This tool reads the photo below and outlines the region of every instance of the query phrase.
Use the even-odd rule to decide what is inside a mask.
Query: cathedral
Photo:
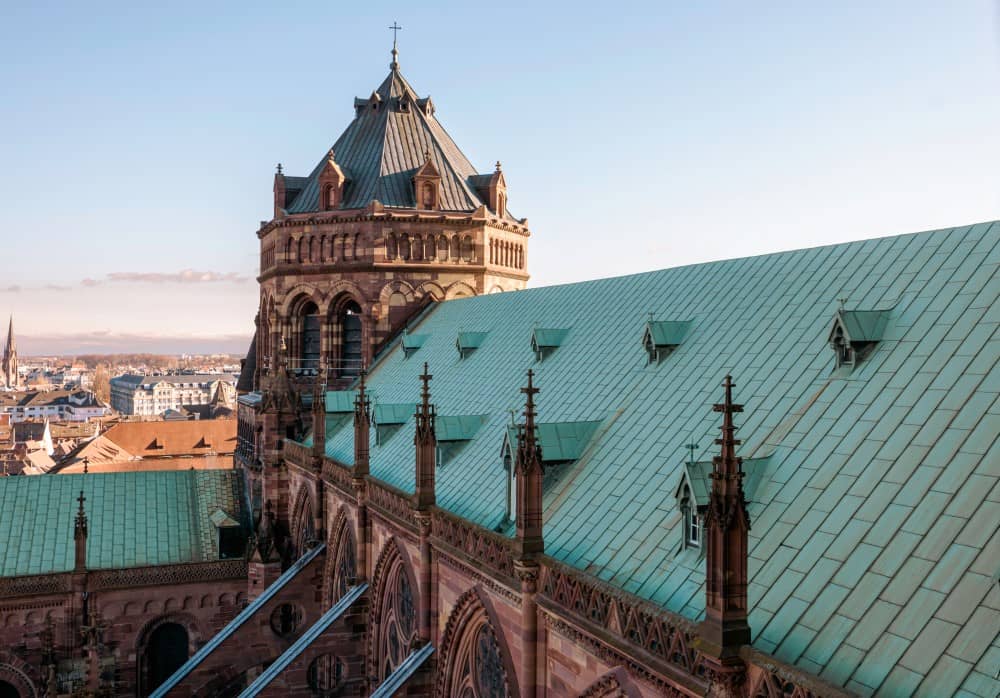
[[[512,216],[501,164],[479,173],[441,126],[435,104],[405,81],[394,48],[388,77],[366,97],[354,98],[350,123],[307,176],[274,174],[274,217],[260,226],[260,301],[255,334],[239,383],[236,471],[41,476],[18,489],[0,482],[0,535],[19,544],[0,556],[0,698],[81,695],[201,696],[686,697],[994,696],[998,693],[1000,508],[1000,221],[528,290],[528,220]]]
[[[7,338],[0,361],[0,381],[5,388],[9,390],[17,390],[20,386],[20,380],[18,370],[18,360],[13,328],[13,319],[11,315],[9,322]]]

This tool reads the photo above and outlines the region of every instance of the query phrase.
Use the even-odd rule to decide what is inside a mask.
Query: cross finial
[[[698,447],[696,443],[690,443],[684,445],[685,449],[689,450],[689,458],[688,463],[692,465],[695,461],[695,452]]]
[[[283,167],[281,163],[279,162],[276,167],[276,171],[279,175],[283,173]]]
[[[497,159],[495,166],[495,170],[498,174],[499,173],[501,172],[502,168],[501,162]]]
[[[842,298],[838,298],[839,309],[842,313],[845,309],[845,305],[848,299],[845,297],[840,297]]]
[[[398,31],[403,28],[394,20],[394,24],[387,28],[393,30],[393,38],[392,59],[390,66],[391,69],[398,70],[399,66],[398,61],[397,38]]]
[[[88,474],[89,470],[89,456],[85,456],[83,459],[84,468],[83,470],[84,474]]]
[[[422,399],[423,413],[428,415],[430,402],[429,382],[433,376],[428,373],[428,363],[425,361],[423,374],[420,376],[422,383]]]

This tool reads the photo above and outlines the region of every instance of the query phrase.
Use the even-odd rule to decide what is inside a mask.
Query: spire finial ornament
[[[281,163],[279,162],[276,167],[276,173],[280,175],[283,174],[283,167]]]
[[[495,170],[498,174],[499,173],[503,170],[502,169],[501,161],[497,160],[495,166]]]
[[[534,372],[529,369],[527,373],[527,386],[520,390],[525,396],[524,423],[519,427],[515,471],[517,491],[516,496],[516,540],[517,558],[522,561],[531,560],[534,556],[544,552],[543,529],[543,473],[541,449],[537,441],[534,397],[540,390],[533,385]]]
[[[709,502],[705,516],[706,562],[706,615],[698,633],[702,651],[717,664],[716,674],[721,677],[739,674],[743,671],[739,653],[740,646],[750,643],[751,634],[747,619],[748,551],[748,534],[750,523],[743,487],[742,459],[736,456],[736,447],[741,442],[733,436],[736,430],[732,415],[743,411],[742,406],[733,403],[732,394],[734,383],[728,374],[723,381],[724,401],[713,406],[713,411],[722,413],[721,438],[716,439],[721,452],[713,458]]]
[[[429,373],[428,365],[425,361],[423,372],[420,377],[422,385],[421,402],[416,411],[416,427],[414,436],[415,452],[415,490],[413,502],[417,510],[425,510],[436,503],[435,486],[435,471],[437,459],[437,442],[435,430],[435,409],[430,400],[429,384],[432,377]]]
[[[397,71],[399,68],[398,58],[397,39],[398,31],[402,29],[395,20],[392,26],[387,27],[393,31],[393,38],[392,59],[390,66],[391,70]]]

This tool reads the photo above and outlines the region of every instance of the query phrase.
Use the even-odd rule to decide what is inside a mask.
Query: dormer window
[[[847,310],[840,308],[835,315],[828,339],[829,344],[835,353],[835,368],[853,367],[870,356],[876,345],[882,338],[889,319],[890,310]]]
[[[567,329],[557,329],[535,328],[532,333],[531,344],[532,350],[535,354],[537,361],[541,361],[555,351],[564,342],[569,330]]]
[[[409,113],[410,109],[410,102],[407,96],[403,95],[405,96],[400,97],[398,103],[398,108],[401,113]]]
[[[320,195],[319,210],[334,210],[340,206],[346,181],[346,177],[336,160],[334,151],[331,147],[319,176]]]
[[[643,337],[643,345],[648,357],[648,363],[658,363],[668,356],[683,342],[690,329],[692,321],[657,321],[652,319],[647,322]]]
[[[425,159],[424,163],[418,168],[413,176],[413,188],[415,205],[418,209],[429,210],[437,210],[441,209],[440,200],[440,193],[441,177],[440,173],[432,161],[430,152],[426,151],[424,155]]]
[[[692,497],[689,486],[685,485],[683,489],[681,504],[684,521],[684,527],[685,547],[701,548],[703,522],[702,517],[699,513]]]
[[[456,341],[456,345],[461,359],[465,359],[477,350],[481,346],[485,339],[487,332],[460,332]]]
[[[421,208],[428,209],[434,209],[437,207],[436,196],[436,189],[432,182],[424,182],[422,187]]]

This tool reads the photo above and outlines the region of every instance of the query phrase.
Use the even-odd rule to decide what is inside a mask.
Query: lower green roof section
[[[243,506],[242,481],[239,471],[227,470],[145,471],[93,474],[22,476],[0,478],[0,577],[66,572],[74,568],[74,523],[81,489],[85,496],[84,508],[88,519],[87,569],[110,569],[212,561],[220,559],[218,533],[214,519],[246,525],[248,518]]]

